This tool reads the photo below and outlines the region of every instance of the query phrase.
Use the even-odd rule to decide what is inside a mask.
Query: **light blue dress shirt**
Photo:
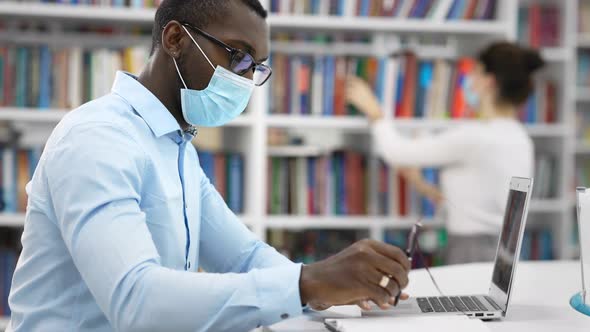
[[[176,331],[245,331],[301,314],[302,310],[299,291],[300,265],[293,263],[256,238],[233,214],[200,168],[196,151],[191,143],[193,136],[182,132],[177,122],[155,96],[129,74],[118,71],[112,92],[73,111],[64,118],[51,135],[32,180],[27,187],[29,199],[22,242],[23,248],[16,270],[9,299],[12,315],[8,331]],[[195,273],[199,266],[209,273]]]

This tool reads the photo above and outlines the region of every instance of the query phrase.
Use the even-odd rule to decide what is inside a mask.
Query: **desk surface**
[[[548,332],[562,331],[590,332],[590,317],[583,316],[569,307],[569,299],[574,293],[579,292],[581,287],[580,266],[578,262],[527,262],[518,264],[511,302],[506,319],[487,323],[492,331],[525,332],[523,331]],[[478,294],[487,294],[490,282],[492,270],[492,264],[469,264],[449,266],[431,269],[432,273],[445,295]],[[338,313],[328,311],[320,314],[309,314],[269,327],[267,331],[280,332],[311,331],[326,331],[323,327],[323,318],[338,317]],[[410,282],[407,292],[414,296],[434,295],[438,293],[424,270],[411,271]]]

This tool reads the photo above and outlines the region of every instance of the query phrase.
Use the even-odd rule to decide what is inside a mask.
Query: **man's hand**
[[[309,265],[303,266],[300,281],[300,290],[302,302],[309,305],[313,308],[323,310],[335,305],[357,304],[364,309],[369,309],[368,301],[372,301],[383,309],[389,308],[393,302],[395,296],[408,285],[408,274],[411,268],[411,264],[402,250],[396,247],[372,240],[362,240],[339,253],[325,260]],[[386,288],[381,287],[380,284],[384,276],[391,277]],[[407,298],[406,294],[401,298]]]

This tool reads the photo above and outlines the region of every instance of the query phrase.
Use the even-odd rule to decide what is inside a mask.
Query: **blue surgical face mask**
[[[173,58],[174,64],[178,74],[185,88],[181,90],[181,105],[183,116],[186,122],[194,126],[211,127],[221,126],[229,122],[237,117],[245,110],[253,92],[255,86],[253,80],[238,75],[220,66],[215,67],[192,36],[183,25],[184,29],[214,70],[214,73],[207,87],[203,90],[193,90],[188,88],[181,74],[175,59]]]
[[[468,105],[473,108],[477,108],[479,106],[480,102],[480,96],[478,93],[474,91],[473,86],[473,81],[471,77],[467,77],[464,86],[464,94],[465,100]]]

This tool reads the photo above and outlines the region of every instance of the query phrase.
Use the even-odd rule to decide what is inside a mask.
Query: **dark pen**
[[[417,238],[420,230],[423,226],[420,221],[413,225],[413,226],[409,235],[408,240],[408,246],[405,252],[411,264],[416,248],[417,248]],[[402,293],[402,292],[401,288],[400,288],[398,293],[395,298],[394,305],[396,307],[399,302],[400,297]]]

